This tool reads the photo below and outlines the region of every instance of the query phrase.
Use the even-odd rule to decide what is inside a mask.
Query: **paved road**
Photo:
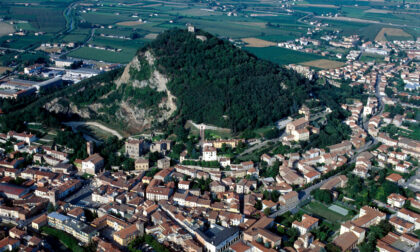
[[[412,104],[405,103],[401,103],[401,106],[406,107],[414,108],[419,109],[420,109],[420,106],[419,106]]]
[[[120,133],[115,130],[109,128],[97,122],[86,122],[74,121],[70,121],[72,122],[67,122],[63,123],[64,125],[69,126],[73,128],[73,130],[77,130],[76,128],[79,126],[86,125],[93,126],[97,127],[114,135],[118,137],[119,140],[123,139],[123,137]]]
[[[14,51],[22,53],[26,51],[22,49],[17,49],[4,47],[0,47],[1,50],[5,50]]]
[[[407,25],[388,23],[376,21],[374,20],[362,19],[347,17],[339,16],[341,17],[335,17],[319,16],[315,16],[315,17],[320,19],[335,20],[351,22],[362,23],[381,24],[390,26],[401,27],[412,27],[417,28],[420,26],[416,25]]]
[[[248,149],[247,149],[238,155],[240,157],[247,154],[252,152],[263,147],[269,143],[271,142],[274,143],[280,142],[282,138],[287,134],[283,133],[280,137],[273,139],[266,140],[261,142],[261,143],[255,145]],[[285,119],[276,122],[276,127],[280,130],[284,129],[288,123],[292,121],[292,119]],[[318,119],[324,116],[328,113],[324,112],[320,112],[310,118],[310,121],[313,121]]]
[[[85,197],[90,194],[92,193],[92,180],[90,180],[80,188],[77,192],[70,195],[64,199],[62,200],[66,202],[75,203],[79,199]]]
[[[307,200],[311,197],[311,192],[319,188],[325,183],[330,180],[340,175],[341,174],[337,174],[327,179],[323,180],[318,183],[311,186],[300,192],[299,198],[300,197],[299,201],[295,204],[289,205],[284,208],[282,208],[275,212],[270,215],[272,218],[283,214],[289,211],[292,211],[300,206],[301,203],[306,201]]]
[[[294,209],[298,208],[301,203],[306,201],[309,198],[312,191],[321,187],[325,183],[330,180],[340,175],[342,173],[338,173],[338,174],[333,176],[314,185],[300,192],[300,197],[299,202],[293,205],[290,205],[277,211],[270,215],[270,217],[275,217],[283,214],[289,211],[293,211]],[[373,146],[379,142],[374,138],[363,146],[355,151],[355,154],[351,158],[349,164],[351,164],[355,162],[358,155],[363,152],[369,149]],[[379,110],[373,115],[379,115],[383,113],[383,107],[384,109],[382,98],[379,93],[379,89],[380,75],[378,75],[377,80],[375,84],[375,96],[377,97],[379,104]],[[361,120],[359,123],[368,134],[368,126],[367,121]]]

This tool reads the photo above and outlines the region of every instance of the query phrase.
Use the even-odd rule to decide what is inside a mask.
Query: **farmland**
[[[15,21],[14,28],[28,32],[25,36],[6,38],[1,34],[10,33],[10,27],[3,31],[5,25],[0,25],[0,43],[3,47],[35,49],[42,43],[71,42],[84,46],[71,52],[69,56],[123,63],[127,63],[141,45],[154,38],[164,30],[177,27],[183,29],[187,23],[221,37],[240,42],[251,52],[258,56],[281,64],[306,62],[309,67],[328,68],[332,62],[310,62],[316,60],[327,59],[318,55],[282,49],[273,47],[278,43],[296,39],[306,35],[307,30],[314,27],[307,21],[316,20],[328,24],[324,31],[339,31],[345,36],[358,34],[364,39],[373,40],[377,37],[381,39],[414,39],[419,35],[418,14],[410,9],[402,10],[394,9],[398,2],[346,1],[314,0],[298,1],[287,10],[274,1],[250,1],[243,3],[227,0],[221,1],[219,8],[207,2],[190,2],[179,0],[172,0],[164,2],[153,0],[142,2],[131,0],[123,0],[118,2],[105,0],[95,1],[89,0],[82,3],[66,0],[49,1],[39,0],[30,0],[24,5],[15,0],[8,0],[0,2],[0,17]],[[120,49],[120,53],[86,47],[87,41],[91,44]],[[112,36],[130,38],[119,41],[103,39]],[[338,14],[339,18],[328,18],[324,16]],[[403,29],[390,25],[406,25]],[[42,31],[42,35],[34,36],[34,33]],[[366,20],[369,22],[357,22],[353,20]],[[90,37],[94,28],[94,37]],[[221,8],[222,4],[229,6]]]
[[[300,63],[303,65],[317,68],[326,69],[332,69],[340,67],[344,65],[344,63],[342,62],[330,60],[322,59],[318,60],[316,60],[304,62]]]
[[[269,41],[256,38],[243,38],[242,41],[246,43],[248,47],[264,47],[275,46],[276,44],[276,43]]]
[[[382,28],[375,38],[376,41],[384,41],[397,39],[400,40],[412,40],[412,36],[403,30],[402,29],[394,28]]]
[[[9,24],[4,22],[0,22],[0,37],[8,34],[13,32],[14,30],[13,26]]]
[[[129,50],[125,50],[122,52],[116,52],[101,50],[93,48],[85,47],[83,47],[79,49],[70,53],[69,56],[84,59],[90,59],[100,61],[109,62],[113,62],[128,63],[132,58],[137,50],[135,49]]]

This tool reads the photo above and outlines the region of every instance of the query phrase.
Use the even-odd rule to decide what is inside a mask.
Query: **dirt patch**
[[[0,74],[2,74],[6,72],[7,70],[11,71],[14,69],[9,67],[4,67],[0,66]]]
[[[155,7],[159,7],[163,5],[160,3],[156,4],[151,4],[142,6],[142,7],[146,8]]]
[[[370,9],[363,11],[366,13],[374,13],[385,14],[390,13],[392,12],[388,10],[378,9]]]
[[[266,28],[266,23],[262,22],[234,22],[234,23],[242,25],[251,26],[261,28]]]
[[[7,35],[14,32],[14,30],[13,25],[7,23],[1,22],[0,23],[0,37],[6,35]]]
[[[117,25],[124,26],[135,26],[140,25],[145,23],[142,21],[124,21],[126,22],[121,22],[117,23]]]
[[[263,13],[253,13],[249,15],[252,17],[274,17],[278,16],[277,14]]]
[[[375,20],[371,20],[356,18],[346,17],[340,16],[336,17],[318,16],[315,17],[321,19],[337,20],[350,22],[367,23],[376,24],[380,24],[381,22]]]
[[[148,39],[153,39],[151,40],[155,39],[157,39],[155,38],[159,35],[156,33],[150,33],[146,35],[145,38]]]
[[[324,69],[331,69],[338,68],[344,65],[344,63],[342,62],[331,60],[323,59],[319,59],[321,60],[306,61],[308,62],[299,63],[306,66],[321,68]]]
[[[61,52],[61,48],[55,48],[43,47],[41,46],[39,47],[35,50],[39,50],[49,53],[59,53]]]
[[[274,46],[278,45],[274,42],[264,40],[256,38],[244,38],[241,40],[247,44],[247,47],[266,47]]]
[[[296,6],[299,7],[301,6],[306,7],[315,7],[330,8],[336,8],[338,9],[339,7],[335,5],[325,4],[300,4]]]
[[[375,36],[375,41],[387,41],[386,36],[404,37],[411,38],[411,35],[404,31],[404,30],[397,28],[382,28],[378,33],[376,37]]]

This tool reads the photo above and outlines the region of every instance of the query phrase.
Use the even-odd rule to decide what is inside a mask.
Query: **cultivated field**
[[[406,25],[402,31],[385,30],[381,36],[388,40],[401,38],[410,39],[420,35],[418,20],[418,10],[406,9],[407,15],[392,9],[403,0],[398,0],[387,3],[387,9],[380,3],[369,1],[357,5],[327,0],[306,0],[290,7],[294,12],[289,13],[276,2],[272,0],[263,0],[247,1],[236,14],[228,16],[228,12],[212,7],[205,1],[196,1],[192,3],[187,1],[169,0],[160,1],[156,0],[140,2],[133,0],[125,0],[118,4],[114,1],[99,0],[93,11],[93,2],[74,4],[70,12],[68,8],[72,1],[64,0],[47,1],[37,0],[26,0],[27,6],[15,0],[2,0],[0,4],[0,17],[9,15],[12,21],[28,21],[15,23],[15,29],[22,29],[29,34],[25,36],[0,37],[0,44],[5,47],[23,49],[34,49],[39,47],[41,43],[77,42],[82,44],[88,40],[92,44],[122,49],[119,53],[83,47],[71,53],[70,56],[114,62],[125,63],[131,60],[138,48],[156,37],[159,33],[172,28],[184,28],[187,23],[220,37],[243,41],[247,44],[244,48],[257,56],[280,64],[301,63],[320,68],[337,68],[341,63],[334,61],[323,61],[328,59],[317,55],[293,51],[276,47],[277,42],[292,40],[305,35],[311,25],[306,21],[317,19],[329,24],[326,30],[339,30],[343,36],[358,34],[365,40],[374,40],[382,28],[391,26],[388,24]],[[327,18],[324,14],[334,14],[340,12],[339,18]],[[223,4],[239,7],[237,1],[228,1]],[[2,31],[4,25],[0,22],[0,36],[7,33]],[[33,34],[39,31],[46,32],[38,37]],[[305,17],[312,12],[312,17]],[[93,31],[95,36],[89,38]],[[416,0],[405,0],[409,3]]]
[[[339,8],[338,6],[329,4],[300,4],[297,6],[313,7],[331,8]]]
[[[269,41],[250,37],[252,38],[243,38],[242,41],[246,43],[248,47],[263,47],[276,46],[276,43]]]
[[[331,60],[324,59],[321,59],[317,60],[309,61],[301,63],[302,65],[319,68],[326,69],[331,69],[338,68],[344,65],[344,63],[342,62]]]
[[[155,39],[158,35],[157,33],[150,33],[148,34],[143,38],[147,39],[151,39],[151,40]]]
[[[371,9],[363,11],[366,13],[378,13],[385,14],[390,13],[392,12],[388,10],[378,9]]]
[[[117,23],[117,25],[124,26],[135,26],[140,25],[145,23],[141,21],[124,21],[126,22],[121,22]]]
[[[259,27],[260,28],[264,28],[266,27],[266,23],[264,22],[234,22],[237,24],[249,26]]]
[[[412,36],[403,30],[398,28],[382,28],[376,36],[375,39],[375,41],[387,41],[388,39],[397,38],[404,38],[408,40],[413,38],[412,37]]]
[[[4,67],[0,66],[0,75],[7,71],[7,70],[11,71],[13,69],[9,67]]]
[[[0,23],[0,37],[6,35],[7,35],[14,32],[14,30],[13,26],[7,23],[1,22]]]

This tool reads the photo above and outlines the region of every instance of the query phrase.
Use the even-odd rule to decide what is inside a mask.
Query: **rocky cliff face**
[[[77,90],[74,94],[70,94],[65,97],[56,98],[45,104],[44,108],[53,113],[59,114],[76,115],[87,120],[104,120],[111,124],[120,125],[124,126],[123,130],[129,133],[138,132],[152,127],[155,123],[159,123],[169,119],[176,110],[176,99],[167,88],[168,78],[157,70],[155,66],[155,58],[150,50],[141,53],[133,58],[131,62],[127,64],[121,76],[111,83],[90,83]],[[97,98],[91,103],[86,105],[74,101],[73,96],[81,92],[85,92],[87,88],[102,89],[109,86],[110,91]],[[142,98],[146,99],[156,94],[156,102],[150,105],[150,101],[145,105]],[[135,94],[143,94],[145,89],[147,92],[145,96]]]

